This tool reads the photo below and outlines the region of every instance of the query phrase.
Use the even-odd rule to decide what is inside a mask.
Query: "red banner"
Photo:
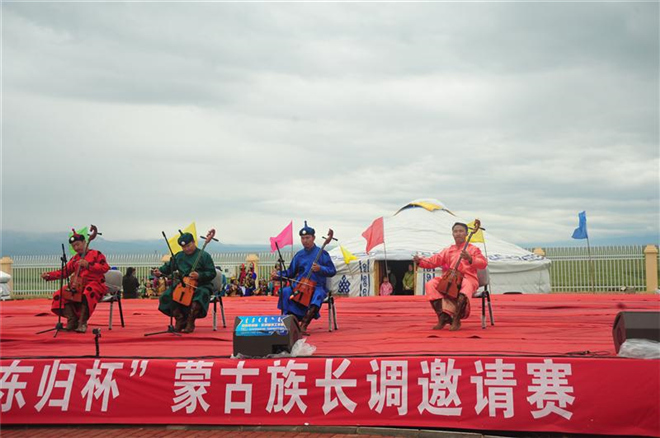
[[[384,223],[383,216],[374,220],[372,224],[361,234],[367,241],[365,252],[368,254],[371,249],[380,244],[384,242]]]
[[[177,424],[361,425],[553,432],[623,435],[660,435],[660,360],[475,357],[425,357],[421,358],[307,358],[250,360],[210,359],[150,360],[112,359],[0,360],[0,399],[3,424],[137,423],[144,424]]]

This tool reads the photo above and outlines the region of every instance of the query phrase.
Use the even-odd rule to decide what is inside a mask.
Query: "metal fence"
[[[584,291],[599,292],[632,291],[646,291],[645,261],[642,246],[600,246],[591,248],[591,260],[585,247],[555,247],[543,248],[547,258],[551,260],[550,275],[553,292],[567,292]],[[59,256],[15,256],[13,266],[14,298],[51,296],[56,285],[42,280],[40,276],[41,272],[60,269]],[[108,263],[124,273],[127,267],[136,267],[136,277],[142,282],[149,277],[151,268],[162,266],[162,256],[155,254],[143,254],[141,255],[106,255]],[[228,277],[237,275],[241,264],[247,264],[246,260],[250,253],[238,252],[234,253],[210,253],[216,266],[220,266]],[[270,271],[277,261],[277,254],[267,253],[258,253],[258,278],[269,278]],[[288,266],[292,257],[291,251],[282,254]]]
[[[60,256],[15,256],[13,266],[13,298],[26,298],[49,297],[57,287],[57,282],[47,282],[40,277],[43,272],[57,270],[61,267]],[[152,269],[163,265],[162,255],[154,254],[133,254],[131,255],[106,255],[108,264],[124,273],[128,267],[134,267],[136,271],[135,275],[141,283],[150,277]],[[238,274],[241,264],[249,265],[246,261],[247,256],[254,253],[211,253],[215,265],[220,266],[228,278]],[[259,260],[257,268],[258,279],[269,278],[271,269],[276,265],[278,256],[270,253],[258,253]],[[288,266],[291,260],[291,252],[281,254]]]
[[[554,247],[544,248],[546,258],[551,259],[550,278],[553,292],[587,291],[591,292],[646,291],[646,280],[644,246],[599,246],[591,248],[591,258],[586,247]]]

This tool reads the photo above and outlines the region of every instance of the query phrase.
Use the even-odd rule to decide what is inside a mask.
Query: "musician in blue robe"
[[[281,296],[278,302],[278,308],[285,314],[294,315],[300,321],[303,334],[308,334],[307,329],[312,319],[316,319],[320,317],[319,311],[327,295],[326,279],[335,275],[336,269],[327,251],[320,249],[315,243],[315,230],[307,225],[307,221],[299,233],[303,249],[296,253],[288,269],[284,271],[272,271],[271,275],[274,280],[281,278],[293,280],[292,285],[282,289]],[[309,306],[305,306],[290,299],[299,281],[309,276],[309,280],[316,283]]]

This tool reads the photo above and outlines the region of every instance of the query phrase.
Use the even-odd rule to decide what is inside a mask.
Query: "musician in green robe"
[[[158,309],[163,313],[174,318],[176,322],[174,328],[175,332],[192,333],[195,329],[195,319],[206,317],[209,305],[212,288],[211,282],[216,275],[214,263],[211,256],[202,249],[197,248],[193,235],[189,233],[184,233],[177,239],[182,250],[174,255],[174,259],[167,262],[159,268],[154,270],[153,274],[158,277],[164,274],[171,275],[176,269],[180,274],[178,278],[173,278],[173,284],[160,296]],[[185,306],[173,299],[173,291],[184,276],[198,281],[190,306]]]

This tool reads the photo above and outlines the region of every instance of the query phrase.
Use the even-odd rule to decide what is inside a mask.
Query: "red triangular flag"
[[[383,216],[373,221],[370,227],[365,230],[362,235],[367,241],[366,249],[366,253],[369,253],[370,250],[376,246],[384,242],[384,227]]]
[[[277,249],[276,242],[280,249],[288,245],[293,245],[293,235],[292,220],[289,225],[283,229],[284,230],[275,237],[270,237],[271,252],[275,252]]]

